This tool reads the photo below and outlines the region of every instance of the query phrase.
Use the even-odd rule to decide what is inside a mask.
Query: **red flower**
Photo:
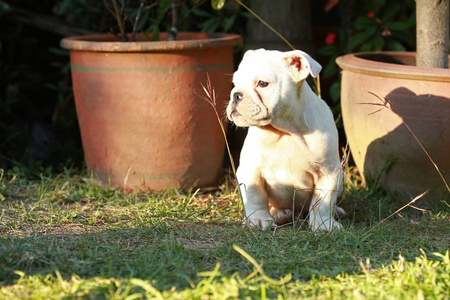
[[[339,3],[339,0],[328,0],[325,4],[324,11],[328,12],[329,11],[335,6]]]
[[[333,44],[335,40],[336,36],[336,34],[334,33],[330,33],[326,36],[325,41],[325,43],[329,45]]]
[[[367,12],[367,17],[372,18],[374,18],[374,13],[373,12],[369,12],[368,14]]]

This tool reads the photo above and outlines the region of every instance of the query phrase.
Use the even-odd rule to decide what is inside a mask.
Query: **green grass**
[[[270,299],[450,299],[450,263],[448,254],[450,241],[450,210],[446,203],[422,211],[409,207],[380,223],[404,204],[376,188],[347,189],[340,203],[350,215],[342,221],[346,230],[329,234],[315,234],[308,229],[303,219],[294,224],[265,232],[241,226],[242,214],[241,204],[236,189],[226,182],[215,193],[168,191],[157,193],[124,193],[117,189],[96,188],[83,174],[76,174],[71,171],[54,176],[31,179],[9,171],[0,175],[0,299],[140,299],[144,298],[169,299],[223,299],[227,298]],[[414,206],[423,207],[419,199]]]

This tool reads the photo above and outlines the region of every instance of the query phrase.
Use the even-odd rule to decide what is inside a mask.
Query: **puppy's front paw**
[[[261,229],[261,230],[265,230],[274,226],[274,224],[275,224],[273,219],[268,211],[255,211],[244,220],[244,224],[254,227],[257,227]]]
[[[334,230],[340,230],[342,229],[342,225],[340,224],[332,218],[323,218],[317,217],[315,218],[311,216],[310,217],[309,223],[312,230],[316,232],[330,232]]]

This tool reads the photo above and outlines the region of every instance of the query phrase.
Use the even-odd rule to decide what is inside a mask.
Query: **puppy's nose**
[[[233,100],[236,102],[240,102],[243,98],[243,94],[240,92],[235,92],[233,95]]]

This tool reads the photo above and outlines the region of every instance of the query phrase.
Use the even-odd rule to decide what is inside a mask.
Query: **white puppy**
[[[304,80],[310,75],[316,77],[322,67],[307,54],[298,50],[288,52],[270,51],[260,49],[255,51],[251,50],[246,52],[243,59],[233,77],[234,88],[231,93],[231,99],[227,108],[227,117],[238,126],[250,127],[242,149],[237,176],[242,192],[247,224],[265,229],[275,224],[280,225],[292,219],[293,213],[307,212],[309,205],[309,225],[314,230],[329,231],[342,226],[333,219],[336,199],[342,190],[342,182],[339,169],[340,163],[338,145],[338,135],[331,111],[325,102],[316,95]],[[337,211],[345,214],[341,208]]]

